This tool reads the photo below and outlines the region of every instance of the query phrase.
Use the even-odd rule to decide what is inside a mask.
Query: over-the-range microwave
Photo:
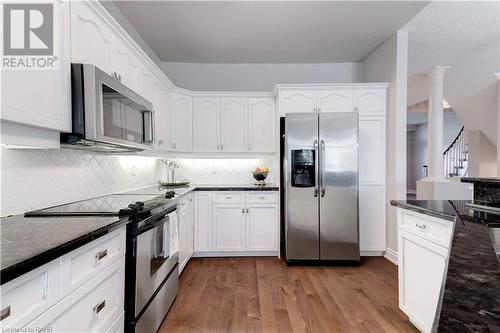
[[[116,78],[104,72],[94,65],[86,64],[71,64],[72,116],[72,133],[61,133],[61,147],[112,153],[140,151],[152,148],[154,136],[153,104],[127,87]]]

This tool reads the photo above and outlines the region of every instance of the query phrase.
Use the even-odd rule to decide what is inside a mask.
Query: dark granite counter
[[[474,199],[477,200],[500,201],[500,178],[488,178],[466,177],[461,178],[461,182],[472,183],[474,188]]]
[[[0,246],[0,283],[3,284],[16,278],[61,256],[74,250],[128,223],[128,218],[120,219],[116,216],[112,217],[25,217],[21,215],[0,218],[1,241]]]
[[[98,216],[88,217],[25,217],[21,215],[7,216],[0,219],[0,269],[0,285],[16,278],[61,256],[74,250],[128,223],[128,218],[121,219],[117,216],[105,217]],[[195,184],[187,187],[175,188],[176,196],[169,204],[176,204],[182,196],[193,191],[276,191],[280,188],[272,184],[264,186],[259,186],[252,184]],[[160,189],[157,185],[126,192],[128,194],[153,194],[164,195],[167,189]]]
[[[496,254],[494,239],[492,234],[500,228],[500,215],[483,212],[466,206],[470,201],[418,200],[408,201],[390,201],[394,206],[447,220],[455,224],[451,247],[447,274],[438,326],[438,332],[500,332],[500,261]]]

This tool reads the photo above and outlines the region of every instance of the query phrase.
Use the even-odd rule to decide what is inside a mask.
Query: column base
[[[433,180],[428,178],[418,181],[417,182],[417,200],[472,200],[473,196],[473,186],[470,184],[452,181],[444,179],[445,180]]]

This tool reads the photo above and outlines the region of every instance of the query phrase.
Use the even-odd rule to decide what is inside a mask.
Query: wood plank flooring
[[[397,275],[397,267],[382,257],[365,258],[359,267],[288,267],[280,258],[258,258],[214,258],[192,259],[181,275],[178,296],[159,330],[160,333],[181,332],[418,332],[398,308]]]

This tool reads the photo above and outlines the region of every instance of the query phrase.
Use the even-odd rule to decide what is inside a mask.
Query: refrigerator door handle
[[[322,197],[326,196],[325,195],[326,189],[324,183],[325,174],[324,176],[325,164],[325,141],[323,140],[321,140],[321,144],[320,161],[320,170],[321,168],[320,175],[320,182],[321,190],[320,188],[321,196]]]
[[[318,197],[319,189],[318,172],[316,172],[315,179],[315,183],[316,185],[314,189],[314,197]],[[314,152],[315,151],[316,156],[316,160],[315,162],[317,166],[318,157],[318,140],[314,140],[313,147]]]

